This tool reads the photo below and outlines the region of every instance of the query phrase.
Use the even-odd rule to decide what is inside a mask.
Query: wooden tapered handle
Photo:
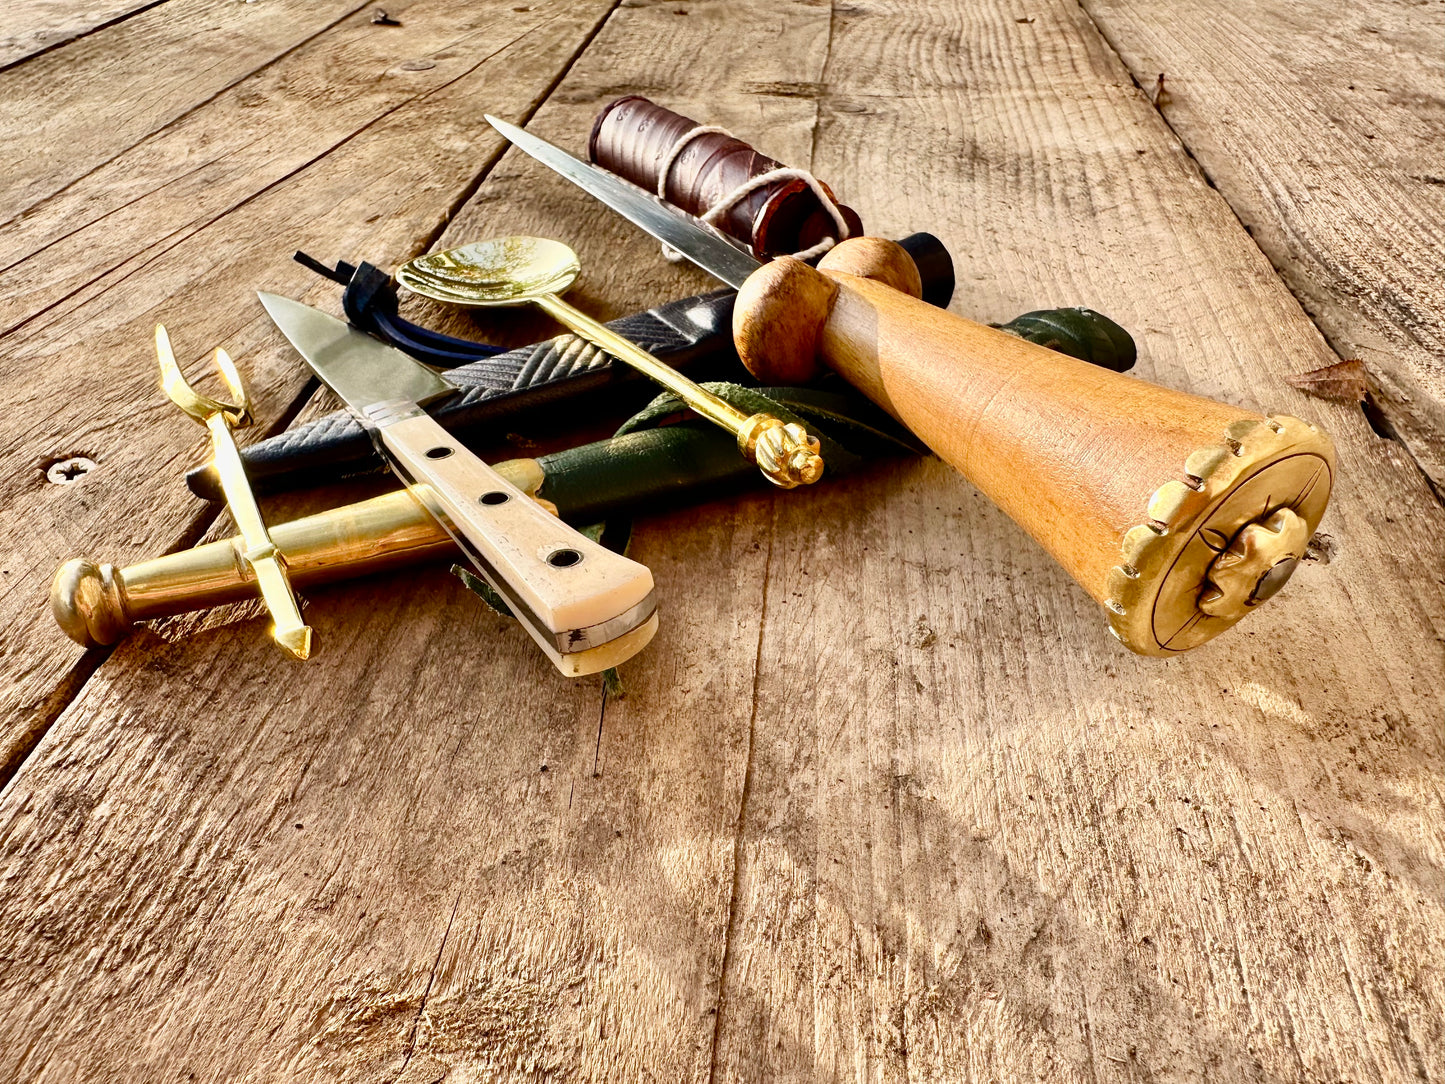
[[[1296,509],[1312,533],[1327,501],[1334,460],[1328,437],[1294,419],[1277,419],[1108,371],[933,307],[912,296],[891,242],[863,238],[838,245],[815,269],[785,256],[762,267],[740,289],[734,316],[735,340],[745,364],[763,383],[805,380],[820,362],[837,371],[907,426],[1025,528],[1110,614],[1111,625],[1128,646],[1148,654],[1170,654],[1204,642],[1269,595],[1249,584],[1240,605],[1213,604],[1219,558],[1246,526],[1281,508]],[[1275,555],[1277,565],[1303,555],[1267,548],[1248,568]]]

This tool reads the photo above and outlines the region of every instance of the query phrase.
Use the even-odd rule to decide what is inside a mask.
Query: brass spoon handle
[[[818,442],[799,425],[787,424],[768,414],[748,416],[628,340],[569,304],[556,294],[539,294],[533,298],[536,304],[571,331],[621,361],[627,363],[679,397],[704,418],[734,434],[744,455],[758,466],[768,480],[783,489],[816,482],[824,470]]]

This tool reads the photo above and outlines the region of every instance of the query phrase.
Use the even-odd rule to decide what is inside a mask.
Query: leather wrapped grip
[[[652,192],[657,192],[660,170],[674,144],[699,123],[636,95],[621,97],[604,108],[595,120],[587,148],[591,162]],[[760,258],[800,252],[837,233],[834,220],[805,181],[779,179],[746,195],[714,223],[720,230],[750,245]],[[707,133],[690,140],[669,167],[665,198],[689,213],[700,216],[742,184],[783,165],[740,140],[724,134]],[[852,236],[861,236],[864,229],[857,213],[839,204]],[[837,198],[825,184],[830,197]]]

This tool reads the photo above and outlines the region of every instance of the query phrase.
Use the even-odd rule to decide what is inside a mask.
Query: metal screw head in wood
[[[253,572],[262,597],[274,623],[272,633],[277,643],[299,659],[308,659],[313,647],[313,631],[303,622],[282,555],[272,541],[247,480],[231,429],[250,425],[252,421],[248,400],[235,366],[224,350],[217,348],[213,359],[232,397],[228,402],[201,395],[187,383],[176,362],[165,327],[156,325],[155,341],[163,389],[176,405],[207,428],[212,440],[214,459],[229,510],[244,541],[244,560]]]
[[[682,399],[694,411],[736,436],[740,451],[774,484],[784,489],[817,482],[825,469],[818,442],[801,427],[765,414],[750,417],[563,300],[560,295],[574,282],[581,269],[575,253],[568,246],[550,239],[515,236],[474,243],[454,249],[419,257],[398,268],[396,281],[413,292],[444,303],[477,307],[495,307],[534,303],[574,333],[619,360],[634,367]]]

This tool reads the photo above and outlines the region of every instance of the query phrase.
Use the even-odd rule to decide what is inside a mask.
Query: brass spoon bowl
[[[473,243],[451,250],[424,255],[408,262],[397,271],[396,280],[412,292],[446,303],[472,307],[514,306],[529,303],[548,295],[560,295],[570,288],[580,273],[580,264],[573,249],[558,241],[534,237],[516,236]]]

